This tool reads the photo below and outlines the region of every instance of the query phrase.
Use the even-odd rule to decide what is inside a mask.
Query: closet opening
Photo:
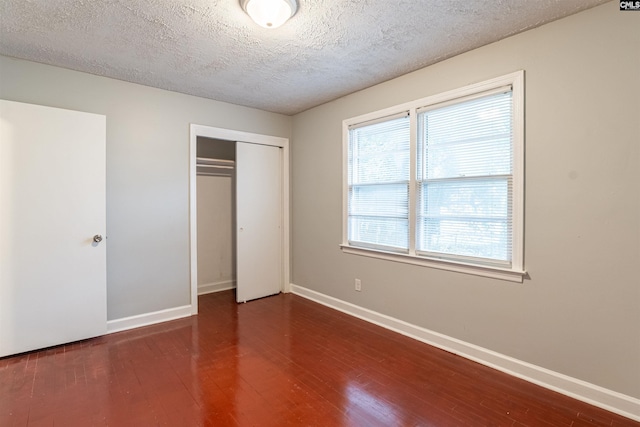
[[[198,295],[236,288],[236,258],[235,165],[235,142],[197,136],[196,159],[197,248],[197,291]]]

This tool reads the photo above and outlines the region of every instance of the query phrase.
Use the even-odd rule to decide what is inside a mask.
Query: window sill
[[[350,246],[343,244],[339,246],[344,253],[369,257],[391,261],[450,271],[514,282],[521,283],[527,275],[526,271],[520,271],[489,266],[470,264],[445,260],[441,260],[396,253],[382,251]]]

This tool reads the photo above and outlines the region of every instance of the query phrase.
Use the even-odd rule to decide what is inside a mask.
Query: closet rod
[[[234,166],[223,165],[203,164],[197,164],[197,167],[200,168],[206,168],[225,169],[234,169]]]
[[[221,172],[217,173],[213,172],[197,172],[196,175],[201,176],[212,176],[227,177],[231,177],[233,176],[229,173]]]
[[[227,165],[231,166],[235,164],[235,160],[220,159],[210,158],[200,157],[196,157],[196,163],[198,166],[211,165]]]

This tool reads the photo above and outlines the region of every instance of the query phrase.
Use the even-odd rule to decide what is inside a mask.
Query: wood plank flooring
[[[634,421],[569,398],[378,327],[288,293],[237,306],[232,290],[200,297],[200,314],[192,317],[30,353],[0,359],[0,426],[427,426],[640,426]]]

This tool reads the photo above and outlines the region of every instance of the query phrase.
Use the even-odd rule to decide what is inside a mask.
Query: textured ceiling
[[[299,10],[289,22],[275,30],[264,29],[253,23],[236,0],[0,0],[0,54],[44,63],[141,84],[286,114],[294,114],[312,107],[542,24],[606,2],[602,0],[299,0]]]

